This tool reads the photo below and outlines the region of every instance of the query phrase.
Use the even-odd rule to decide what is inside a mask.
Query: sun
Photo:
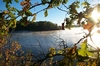
[[[99,18],[100,18],[100,14],[97,10],[97,8],[96,8],[92,11],[91,16],[91,17],[94,21],[95,22],[97,23]]]

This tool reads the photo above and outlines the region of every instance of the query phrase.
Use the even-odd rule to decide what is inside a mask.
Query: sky
[[[43,11],[37,14],[36,21],[50,21],[59,25],[61,25],[64,22],[65,17],[67,17],[67,13],[57,9],[57,8],[50,9],[48,10],[48,16],[47,17],[44,17],[44,11]],[[41,10],[41,9],[45,8],[46,6],[38,6],[38,7],[36,7],[30,10],[30,11],[32,11],[32,13],[38,12],[37,11]],[[16,3],[14,1],[11,6],[13,6],[19,9],[20,10],[23,8],[21,6],[20,3]],[[0,0],[0,10],[5,10],[6,8],[5,8],[5,3],[2,2],[3,0]],[[100,0],[86,0],[92,4],[100,3]],[[31,0],[33,5],[36,2],[40,3],[41,2],[41,0]],[[72,2],[76,0],[68,0],[68,3],[66,4],[66,6],[70,5]],[[80,0],[82,3],[84,0]],[[80,8],[80,11],[82,10],[82,8]],[[19,0],[21,2],[22,0]],[[66,9],[62,7],[63,9]],[[60,6],[61,7],[61,6]]]

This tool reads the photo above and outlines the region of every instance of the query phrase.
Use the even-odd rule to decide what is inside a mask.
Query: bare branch
[[[57,6],[58,9],[64,12],[69,12],[67,11],[62,9],[58,7]]]
[[[42,59],[38,60],[34,63],[34,65],[39,62],[41,63],[47,59],[52,57],[59,56],[64,56],[61,54],[56,54],[52,56],[48,56]]]
[[[63,4],[66,9],[70,9],[64,4]]]
[[[38,40],[36,41],[40,44],[39,45],[42,50],[42,51],[44,55],[44,51],[39,41]]]
[[[45,4],[50,4],[50,2],[46,2],[44,3],[40,3],[36,5],[31,6],[29,9],[31,9],[37,6],[39,6]]]
[[[47,7],[35,13],[35,14],[39,14],[38,13],[43,11],[49,8]]]
[[[29,8],[29,10],[38,6],[45,4],[50,4],[50,2],[44,2],[46,3],[41,3],[34,5]],[[48,5],[47,7],[35,13],[35,14],[39,14],[38,13],[47,9],[48,9]],[[17,18],[21,15],[19,15],[14,18]],[[22,11],[22,10],[21,9],[21,11]]]

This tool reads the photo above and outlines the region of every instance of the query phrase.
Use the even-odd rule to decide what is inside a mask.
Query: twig
[[[44,51],[39,41],[37,39],[37,43],[38,42],[41,49],[42,49],[44,55]]]
[[[44,3],[40,3],[36,5],[31,6],[29,9],[31,9],[37,6],[39,6],[43,4],[50,4],[50,2],[46,2]]]
[[[66,9],[70,9],[64,4],[63,4]]]
[[[50,2],[46,2],[44,3],[40,3],[32,6],[28,9],[31,10],[33,8],[34,8],[43,4],[50,4]],[[44,9],[48,9],[48,7],[45,8],[35,13],[36,14],[38,14],[40,12],[46,10]],[[17,18],[21,15],[19,15],[14,18]]]
[[[34,63],[34,66],[35,64],[40,62],[40,64],[45,60],[52,57],[59,56],[64,56],[61,54],[56,54],[52,56],[46,56],[45,58],[41,59]]]
[[[68,14],[68,11],[62,9],[58,7],[57,6],[58,9],[64,12],[67,12]]]

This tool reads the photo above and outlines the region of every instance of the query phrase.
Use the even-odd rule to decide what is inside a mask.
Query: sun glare
[[[95,8],[92,13],[91,16],[93,20],[94,18],[94,22],[96,22],[97,23],[100,16],[100,14],[97,10],[97,8]]]
[[[99,13],[96,7],[91,14],[91,18],[93,19],[96,24],[95,23],[94,27],[91,32],[91,37],[88,37],[88,43],[92,46],[97,49],[100,48],[100,32],[99,34],[100,27],[96,27],[98,26],[96,25],[99,21],[100,15],[100,11]]]
[[[90,37],[88,37],[88,43],[95,48],[100,48],[100,33],[98,33],[98,30],[100,30],[100,28],[96,27],[95,26],[91,33],[92,36]]]

